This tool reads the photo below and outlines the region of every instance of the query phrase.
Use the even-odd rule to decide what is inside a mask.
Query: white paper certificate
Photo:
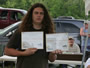
[[[55,34],[46,34],[46,48],[47,52],[53,51],[57,49],[64,51],[67,51],[69,49],[68,44],[68,33],[57,33]]]
[[[22,32],[21,37],[21,42],[22,46],[20,47],[23,49],[32,48],[43,49],[43,32]]]

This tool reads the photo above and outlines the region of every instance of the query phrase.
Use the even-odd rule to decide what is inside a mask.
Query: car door
[[[18,27],[21,22],[22,21],[18,22],[7,27],[1,30],[0,31],[0,46],[6,46],[6,45],[13,34],[14,32]]]

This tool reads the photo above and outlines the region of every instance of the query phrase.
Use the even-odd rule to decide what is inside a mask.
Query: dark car
[[[2,29],[8,26],[9,25],[10,25],[16,22],[21,20],[22,18],[27,12],[28,11],[20,9],[8,8],[1,8],[0,6],[0,29]]]
[[[56,33],[68,33],[70,35],[68,36],[73,36],[75,40],[76,43],[80,45],[81,45],[81,41],[80,32],[80,28],[83,27],[84,20],[70,19],[54,19],[55,29]]]

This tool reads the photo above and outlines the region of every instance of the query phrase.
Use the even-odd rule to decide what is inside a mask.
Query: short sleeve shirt
[[[17,61],[17,68],[48,68],[48,53],[46,52],[46,48],[45,44],[46,46],[45,41],[46,43],[45,38],[45,31],[44,33],[44,49],[39,49],[39,50],[35,52],[35,54],[27,56],[18,56]],[[17,29],[11,38],[7,45],[8,48],[13,48],[18,50],[23,51],[21,48],[21,34]],[[43,31],[41,30],[36,30],[33,28],[32,27],[32,31]]]

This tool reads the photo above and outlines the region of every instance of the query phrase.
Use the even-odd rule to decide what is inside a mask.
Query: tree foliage
[[[59,16],[73,16],[73,17],[81,19],[81,18],[84,19],[85,17],[85,11],[84,4],[83,0],[0,0],[0,5],[1,7],[10,8],[16,8],[28,10],[31,6],[33,4],[39,2],[44,4],[47,8],[50,14],[53,18],[55,18]]]

